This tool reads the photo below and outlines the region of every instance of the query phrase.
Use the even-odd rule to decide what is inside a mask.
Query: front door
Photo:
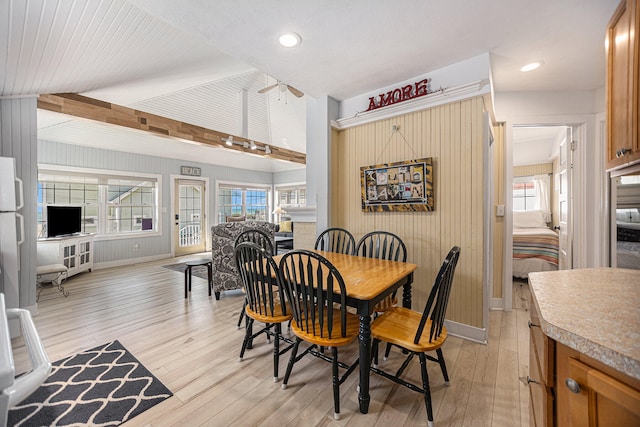
[[[573,157],[572,144],[573,140],[572,133],[572,128],[568,127],[566,133],[566,137],[562,142],[560,146],[559,163],[559,187],[558,191],[559,209],[559,269],[564,270],[572,268],[572,208],[572,191],[572,177]]]
[[[194,253],[204,252],[206,244],[205,237],[205,183],[201,181],[178,179],[175,181],[174,202],[174,229],[175,255],[177,256]]]

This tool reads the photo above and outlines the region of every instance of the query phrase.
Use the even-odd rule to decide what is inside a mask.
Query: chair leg
[[[184,273],[184,282],[185,300],[188,296],[188,273],[189,267],[186,267]]]
[[[384,358],[383,360],[386,361],[388,360],[388,357],[390,353],[391,348],[391,344],[389,343],[387,343],[385,351]]]
[[[244,305],[239,315],[239,316],[237,324],[237,329],[240,329],[242,324],[242,322],[245,316]]]
[[[271,336],[270,327],[274,325],[272,324],[267,324],[267,330],[266,338],[268,343],[271,343]]]
[[[374,339],[372,343],[371,353],[374,367],[378,366],[378,349],[380,341],[376,339]]]
[[[281,387],[282,389],[286,389],[287,387],[288,380],[292,370],[292,368],[296,358],[299,345],[301,341],[301,339],[296,337],[296,340],[290,356],[282,386]]]
[[[246,315],[246,310],[245,312],[246,304],[246,299],[243,303],[242,309],[241,309],[238,320],[237,324],[237,328],[240,329],[242,324],[242,322]]]
[[[332,347],[332,378],[333,386],[334,408],[334,419],[339,421],[340,417],[340,401],[339,403],[340,395],[339,387],[340,383],[338,365],[338,351],[337,347]]]
[[[426,355],[423,353],[418,353],[420,361],[422,377],[424,395],[424,399],[427,413],[428,423],[428,427],[433,427],[433,415],[431,398],[427,368],[426,360]]]
[[[253,324],[253,319],[247,316],[246,323],[246,330],[245,335],[242,346],[241,351],[239,358],[239,362],[243,360],[243,356],[248,346],[248,345],[252,331],[252,328],[249,326]]]
[[[443,356],[442,350],[443,349],[439,348],[436,350],[438,358],[438,362],[440,365],[445,382],[445,385],[449,386],[449,379],[447,371],[446,366],[445,360]]]
[[[281,326],[280,322],[275,324],[274,349],[274,382],[278,382],[279,353],[280,354],[279,344],[281,332]]]

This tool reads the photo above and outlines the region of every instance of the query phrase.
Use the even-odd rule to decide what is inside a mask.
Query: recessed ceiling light
[[[526,72],[534,70],[538,68],[545,63],[542,61],[537,61],[528,64],[524,66],[520,69],[522,72]]]
[[[301,38],[299,34],[292,32],[288,32],[290,33],[285,33],[279,36],[278,40],[280,44],[284,47],[289,47],[287,48],[295,47],[299,46],[301,43]]]

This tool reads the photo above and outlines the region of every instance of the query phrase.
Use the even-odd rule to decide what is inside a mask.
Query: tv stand
[[[91,271],[93,267],[94,249],[94,234],[78,234],[76,235],[55,237],[53,238],[39,239],[37,243],[37,254],[38,266],[54,264],[62,264],[66,266],[68,270],[66,278],[85,271]]]

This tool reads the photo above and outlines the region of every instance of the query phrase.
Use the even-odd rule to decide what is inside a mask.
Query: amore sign
[[[369,108],[365,111],[370,111],[387,106],[430,94],[435,92],[430,89],[430,79],[423,79],[423,80],[416,82],[412,85],[407,85],[403,87],[394,89],[385,94],[381,94],[376,97],[369,97]]]

